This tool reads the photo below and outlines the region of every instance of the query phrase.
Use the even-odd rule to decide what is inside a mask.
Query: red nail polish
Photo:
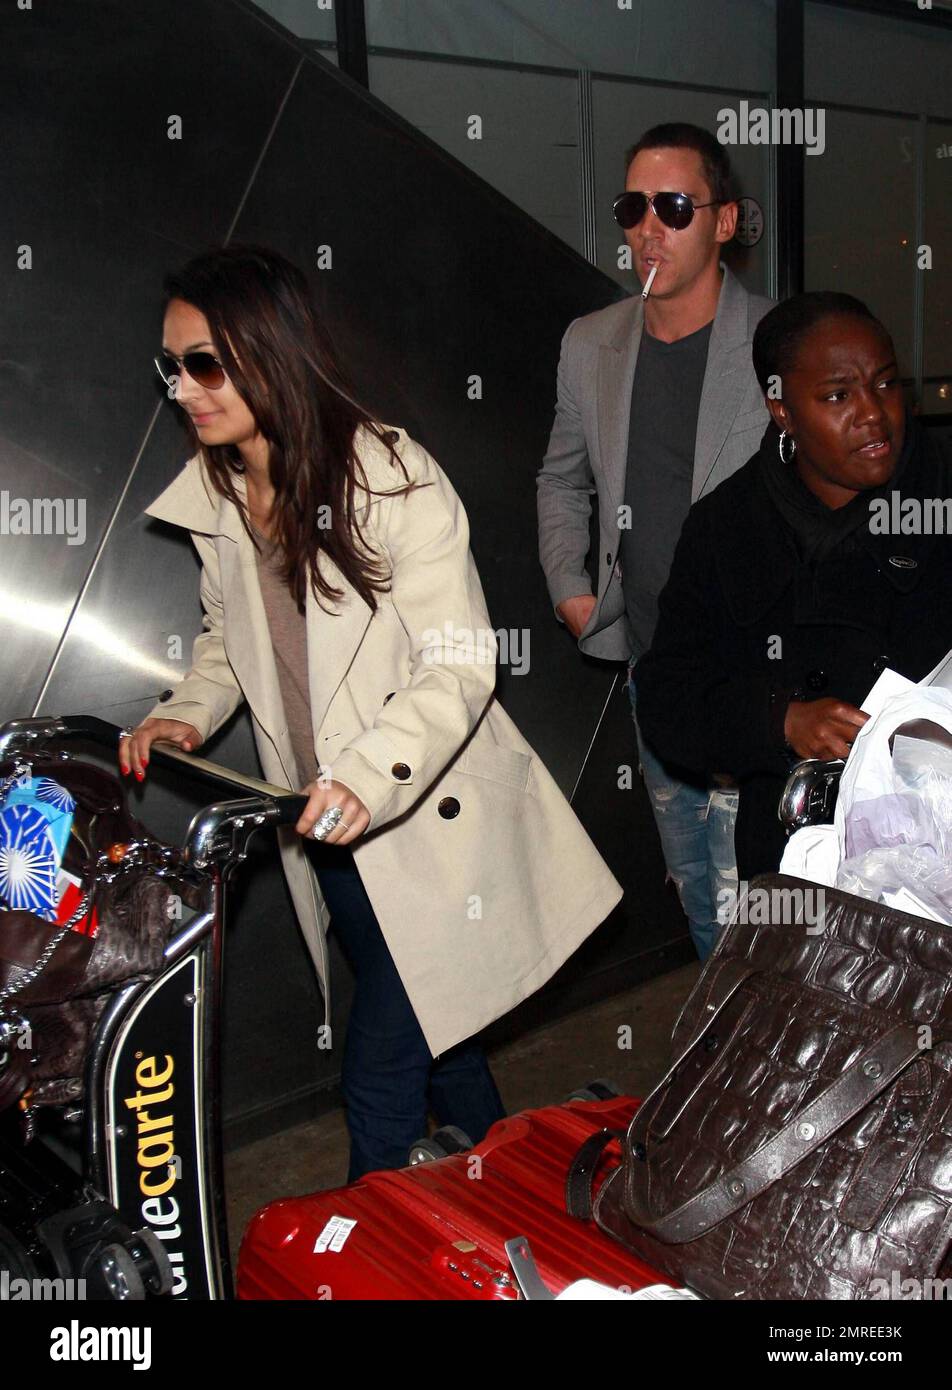
[[[123,776],[127,776],[130,770],[129,766],[120,766],[120,771]]]
[[[137,770],[135,775],[139,781],[143,780],[144,772]]]

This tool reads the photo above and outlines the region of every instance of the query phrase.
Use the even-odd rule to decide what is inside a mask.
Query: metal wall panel
[[[85,518],[81,544],[64,535],[4,535],[0,585],[0,642],[7,659],[0,697],[0,718],[30,713],[66,629],[78,632],[71,615],[161,398],[150,357],[159,343],[158,290],[163,270],[201,245],[224,237],[300,57],[276,38],[263,43],[267,20],[228,4],[108,0],[80,0],[23,10],[4,5],[0,22],[0,107],[4,137],[4,189],[0,204],[0,239],[3,245],[4,344],[0,364],[0,487],[14,496],[70,501]],[[147,691],[168,678],[157,652],[117,651],[115,625],[86,608],[81,618],[83,662],[99,669],[111,693],[115,671]],[[169,139],[169,120],[181,117],[182,139]],[[33,268],[17,268],[29,254]]]
[[[576,250],[582,252],[579,222],[579,158],[577,120],[577,75],[564,75],[387,56],[370,56],[369,67],[371,92]],[[479,117],[478,138],[473,138],[472,117]],[[525,119],[527,109],[534,113],[531,123]]]
[[[678,82],[709,83],[746,88],[769,86],[773,76],[775,0],[608,0],[425,0],[365,0],[369,45],[500,61],[579,67]],[[278,0],[261,0],[269,9]]]

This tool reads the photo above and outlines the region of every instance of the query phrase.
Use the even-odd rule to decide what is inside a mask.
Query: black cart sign
[[[203,1086],[202,988],[205,958],[204,943],[150,985],[130,1011],[113,1045],[107,1071],[105,1129],[110,1198],[130,1228],[148,1227],[164,1245],[173,1269],[172,1298],[194,1300],[216,1299],[222,1296],[214,1218],[209,1202]]]

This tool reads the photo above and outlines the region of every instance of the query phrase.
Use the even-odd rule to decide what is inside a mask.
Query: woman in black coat
[[[760,321],[753,342],[754,367],[772,418],[758,453],[689,512],[660,603],[655,642],[635,670],[642,734],[660,758],[700,771],[732,774],[740,788],[735,844],[740,880],[777,868],[786,841],[777,808],[789,769],[802,758],[844,758],[867,717],[858,707],[886,665],[915,681],[927,675],[952,646],[952,458],[947,444],[931,436],[906,413],[891,338],[865,305],[848,295],[824,292],[800,295],[779,304]]]

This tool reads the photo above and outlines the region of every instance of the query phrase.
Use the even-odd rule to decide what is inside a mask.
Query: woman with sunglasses
[[[752,342],[754,367],[771,417],[758,454],[690,510],[660,602],[655,642],[636,668],[640,720],[654,748],[689,767],[732,774],[740,781],[735,843],[740,880],[777,869],[785,842],[777,811],[787,774],[801,758],[844,759],[867,716],[859,706],[886,666],[915,681],[928,674],[952,646],[952,540],[928,527],[898,531],[882,517],[929,514],[927,499],[952,499],[952,459],[947,441],[924,430],[906,411],[891,336],[864,303],[847,294],[819,292],[795,296],[770,310],[759,323]]]
[[[475,1033],[538,988],[608,914],[622,893],[547,770],[494,698],[496,643],[468,542],[466,512],[445,474],[419,444],[377,422],[355,401],[298,268],[264,248],[231,246],[199,256],[166,281],[161,373],[186,419],[193,456],[147,514],[189,529],[202,561],[203,633],[196,638],[191,669],[171,697],[119,743],[120,768],[144,777],[151,743],[161,739],[191,751],[215,734],[244,699],[248,705],[266,779],[308,795],[306,811],[279,841],[292,899],[328,1002],[326,928],[334,929],[357,977],[342,1061],[342,1086],[351,1138],[349,1181],[372,1169],[403,1166],[410,1145],[426,1131],[427,1109],[477,1142],[504,1110]]]

